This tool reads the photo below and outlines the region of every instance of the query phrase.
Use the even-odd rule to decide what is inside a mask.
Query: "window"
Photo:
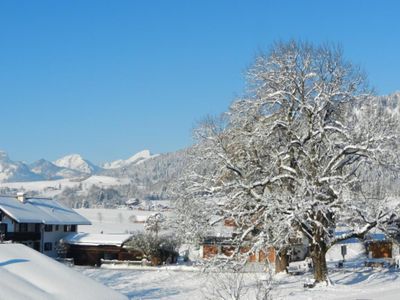
[[[46,224],[44,228],[45,232],[52,232],[53,227],[51,226],[53,225],[50,225]]]
[[[64,232],[76,232],[77,228],[77,226],[75,225],[64,225]]]
[[[113,260],[118,259],[118,255],[115,253],[109,253],[105,252],[104,255],[104,259],[109,260]]]
[[[28,230],[28,224],[26,223],[20,223],[19,226],[19,231],[22,232],[27,232]]]
[[[47,242],[45,243],[44,244],[44,251],[51,251],[52,249],[52,243],[51,242]]]
[[[55,225],[55,231],[58,231],[59,229],[59,225]]]
[[[40,252],[40,242],[34,242],[33,247],[35,250]]]

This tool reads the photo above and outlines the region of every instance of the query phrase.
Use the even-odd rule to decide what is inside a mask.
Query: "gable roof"
[[[54,200],[35,198],[30,198],[23,202],[20,201],[13,197],[0,197],[0,209],[6,214],[19,223],[39,223],[57,225],[91,225],[91,222],[70,208],[66,207]]]
[[[116,246],[120,247],[127,241],[132,238],[132,234],[101,234],[79,233],[71,233],[62,239],[62,241],[68,244],[73,245],[99,246],[102,245],[112,246]]]

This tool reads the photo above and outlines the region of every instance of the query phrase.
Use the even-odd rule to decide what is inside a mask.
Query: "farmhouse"
[[[18,193],[16,197],[0,197],[0,239],[4,241],[10,241],[24,244],[34,249],[51,257],[57,257],[57,253],[59,248],[59,240],[66,236],[72,232],[77,232],[77,225],[91,225],[91,222],[71,209],[66,207],[54,200],[39,198],[28,198],[22,193]]]
[[[202,259],[208,259],[212,258],[216,256],[222,255],[227,257],[232,255],[237,249],[230,238],[224,237],[212,237],[210,236],[203,240],[202,247]],[[276,258],[275,250],[271,247],[266,251],[260,250],[254,253],[249,254],[247,261],[251,263],[264,263],[267,261],[270,263],[274,263]],[[243,246],[239,250],[241,254],[246,254],[250,250],[249,247]]]
[[[243,242],[238,251],[237,246],[234,242],[235,238],[238,234],[235,221],[231,218],[225,218],[216,223],[213,228],[201,243],[201,257],[204,259],[210,259],[214,257],[228,257],[233,255],[237,251],[243,255],[247,255],[247,262],[252,263],[258,263],[265,264],[266,262],[270,264],[278,263],[276,249],[269,247],[255,251],[249,252],[251,248],[251,240],[245,241]],[[308,243],[304,236],[300,233],[296,236],[293,236],[290,240],[290,246],[287,252],[287,258],[288,262],[302,261],[308,256]]]

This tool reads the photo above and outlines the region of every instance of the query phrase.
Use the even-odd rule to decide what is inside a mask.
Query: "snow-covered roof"
[[[127,298],[113,290],[54,260],[22,244],[0,244],[0,276],[2,280],[0,282],[1,299],[26,300],[24,299],[39,300],[58,300],[81,299],[89,299],[104,300],[109,299],[122,300]]]
[[[366,240],[369,241],[388,241],[388,237],[382,232],[376,231],[372,232],[371,232],[366,235]]]
[[[129,234],[101,234],[79,233],[71,233],[62,239],[64,243],[75,245],[98,246],[103,245],[112,246],[116,246],[120,247],[133,236]]]
[[[20,223],[38,223],[58,225],[91,225],[91,222],[73,210],[64,206],[58,202],[54,200],[35,198],[29,198],[22,202],[13,197],[0,197],[0,209],[16,221]]]
[[[207,231],[207,238],[227,239],[231,239],[236,228],[234,227],[229,227],[224,225],[222,221],[213,226],[212,228]]]
[[[368,241],[384,241],[388,240],[388,237],[383,232],[378,229],[373,229],[368,233],[366,234],[364,239],[356,238],[350,238],[346,240],[341,241],[340,244],[360,243],[360,240]],[[340,237],[346,234],[350,233],[350,231],[348,230],[344,230],[340,231],[335,231],[335,237]]]

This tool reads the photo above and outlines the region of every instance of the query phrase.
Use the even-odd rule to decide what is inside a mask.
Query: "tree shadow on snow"
[[[128,299],[160,299],[162,295],[162,297],[166,297],[173,296],[179,294],[179,291],[171,289],[153,288],[149,288],[151,289],[138,290],[124,294],[130,298]]]
[[[12,259],[2,262],[0,262],[0,267],[3,266],[4,266],[17,263],[29,262],[29,260],[25,259]]]
[[[400,273],[396,270],[392,270],[366,269],[368,270],[357,271],[349,273],[348,274],[348,275],[334,281],[335,284],[346,285],[353,285],[358,284],[362,282],[372,280],[370,279],[378,280],[382,279],[387,280],[391,280],[391,281],[395,280],[399,277]]]

